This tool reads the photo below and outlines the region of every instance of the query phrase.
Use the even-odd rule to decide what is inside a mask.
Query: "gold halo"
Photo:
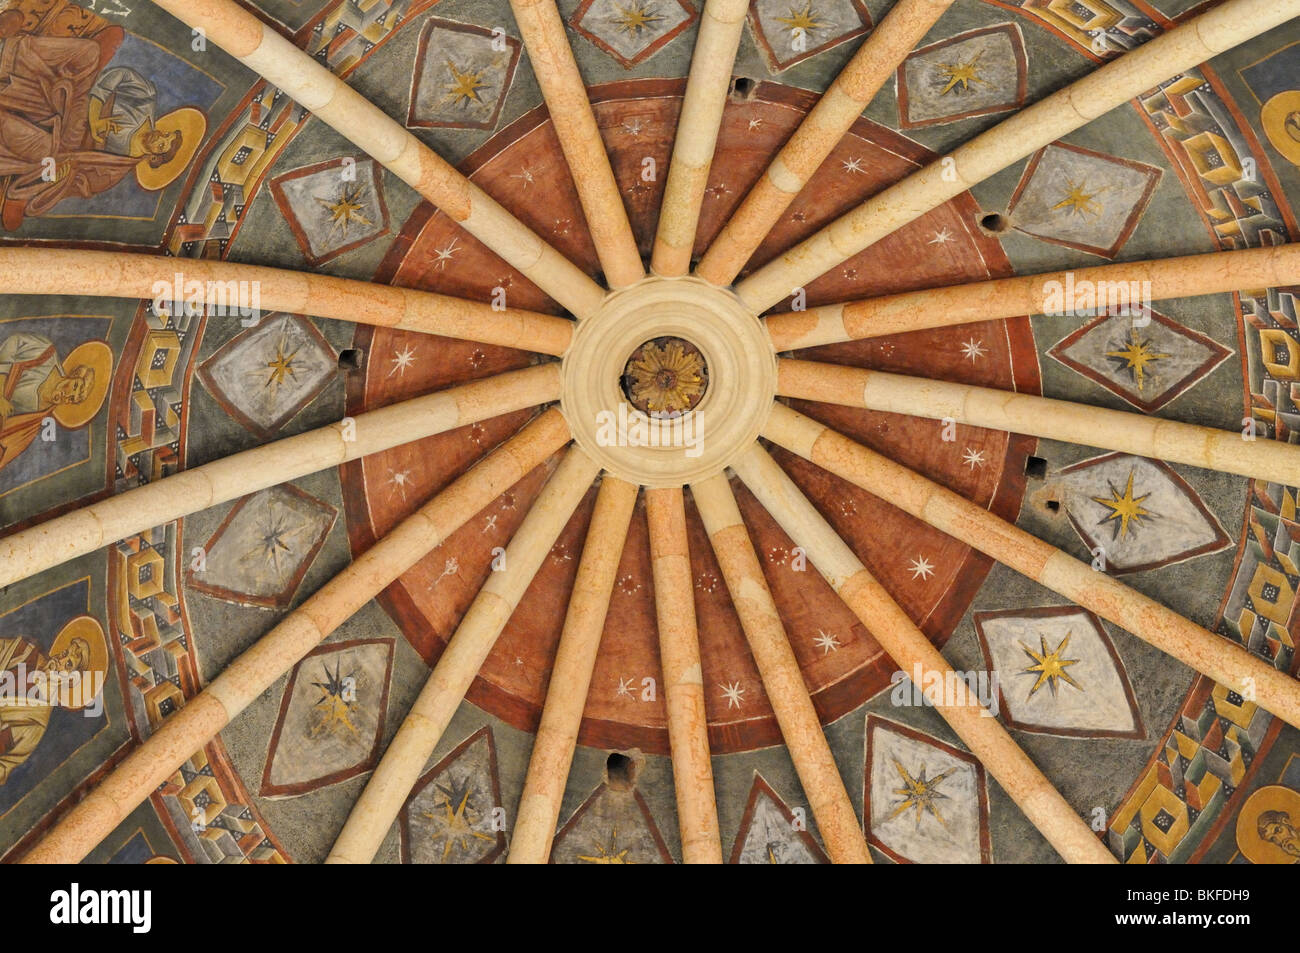
[[[65,651],[75,638],[82,638],[90,647],[90,662],[80,669],[83,673],[89,674],[93,673],[95,677],[92,683],[96,689],[102,690],[107,678],[109,667],[109,656],[107,643],[103,629],[99,622],[91,616],[80,616],[67,623],[55,639],[49,652],[53,656]],[[85,699],[85,704],[78,706],[66,705],[71,711],[86,707],[94,698]]]
[[[62,363],[64,373],[69,374],[74,368],[83,366],[90,367],[94,372],[94,386],[84,401],[76,404],[57,404],[51,413],[64,429],[78,429],[94,418],[103,404],[112,378],[113,354],[108,345],[100,341],[92,341],[82,344],[73,350]]]
[[[1300,862],[1276,845],[1264,840],[1258,833],[1258,817],[1265,811],[1277,810],[1287,812],[1296,826],[1300,828],[1300,793],[1282,785],[1269,785],[1258,790],[1249,797],[1238,814],[1236,829],[1236,838],[1239,849],[1247,859],[1256,864],[1293,864]]]
[[[1300,112],[1300,90],[1289,90],[1272,96],[1261,108],[1261,121],[1269,141],[1277,151],[1291,163],[1300,166],[1300,139],[1295,138],[1299,133],[1288,132],[1285,125],[1288,116]]]
[[[182,143],[180,151],[164,165],[155,168],[150,165],[146,156],[135,167],[136,178],[142,188],[152,191],[163,189],[177,179],[183,172],[195,155],[205,133],[207,124],[206,116],[199,110],[192,107],[185,107],[166,114],[155,121],[154,128],[157,132],[169,133],[178,131],[182,132]]]

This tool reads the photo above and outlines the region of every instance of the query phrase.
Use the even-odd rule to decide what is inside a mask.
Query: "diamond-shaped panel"
[[[1059,362],[1104,387],[1130,404],[1148,413],[1158,410],[1198,383],[1233,353],[1207,336],[1183,326],[1159,312],[1149,310],[1149,322],[1143,316],[1133,316],[1125,309],[1116,309],[1093,318],[1051,347],[1047,353]]]

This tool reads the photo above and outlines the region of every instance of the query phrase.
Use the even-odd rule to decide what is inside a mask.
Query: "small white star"
[[[498,514],[490,514],[485,519],[485,524],[482,530],[484,534],[495,530],[498,518]]]
[[[530,169],[524,166],[519,173],[514,173],[509,176],[513,179],[517,179],[522,180],[524,190],[534,182],[534,176]]]
[[[843,171],[850,173],[866,174],[862,164],[864,160],[862,157],[854,157],[842,162]]]
[[[814,639],[815,647],[823,649],[823,656],[838,649],[841,644],[834,634],[827,633],[823,630],[819,629],[818,634]]]
[[[393,366],[387,376],[391,378],[395,374],[403,378],[407,368],[413,366],[416,349],[414,346],[408,345],[400,351],[395,350],[391,362]]]
[[[940,231],[936,232],[934,236],[926,243],[931,245],[938,244],[942,244],[955,241],[955,239],[948,228],[946,227]]]
[[[616,691],[616,697],[620,697],[625,696],[632,699],[631,687],[633,683],[633,678],[624,679],[620,677],[618,687]]]
[[[977,359],[985,355],[986,349],[983,345],[982,340],[977,340],[973,338],[960,345],[961,350],[965,358],[971,360],[973,364]]]
[[[445,269],[447,263],[453,260],[455,255],[459,249],[459,238],[453,238],[449,243],[442,248],[435,249],[435,257],[434,261],[435,267],[439,270]]]
[[[739,681],[729,684],[718,684],[722,691],[722,696],[728,701],[728,708],[740,708],[745,690],[740,687]]]
[[[412,482],[410,478],[410,471],[406,470],[398,472],[390,469],[388,483],[396,487],[404,501],[406,498],[406,487]]]
[[[978,466],[983,466],[985,462],[985,451],[981,450],[975,450],[969,447],[964,450],[963,457],[963,461],[971,470]]]
[[[644,126],[641,119],[636,118],[622,123],[622,129],[624,133],[633,136],[639,136],[643,130]]]
[[[753,118],[748,121],[748,131],[756,131],[763,123],[763,119],[759,118]]]
[[[934,567],[923,555],[910,561],[909,570],[911,571],[913,579],[927,579],[934,574]]]

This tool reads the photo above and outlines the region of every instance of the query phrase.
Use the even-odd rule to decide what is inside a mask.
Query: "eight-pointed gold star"
[[[792,36],[801,36],[808,38],[815,31],[821,29],[828,24],[824,21],[817,19],[817,12],[813,7],[813,0],[807,0],[802,8],[790,7],[788,16],[775,18],[790,31]]]
[[[489,86],[483,79],[484,69],[475,70],[467,69],[462,71],[454,62],[448,59],[447,66],[453,81],[444,85],[445,92],[444,101],[467,107],[471,102],[483,103],[479,91]]]
[[[1068,187],[1064,199],[1052,206],[1052,210],[1067,209],[1070,214],[1080,216],[1087,215],[1098,216],[1103,207],[1096,197],[1106,190],[1104,188],[1089,192],[1085,183],[1076,184],[1071,180],[1067,180]]]
[[[937,787],[946,778],[955,772],[955,767],[940,773],[928,780],[926,765],[921,765],[917,776],[913,777],[895,757],[894,764],[903,783],[903,787],[894,789],[894,793],[902,795],[904,799],[889,816],[887,820],[906,812],[907,808],[916,808],[916,823],[919,828],[923,812],[928,811],[946,828],[947,823],[937,808],[935,801],[947,799],[947,795],[940,792]]]
[[[1149,493],[1137,497],[1133,496],[1134,470],[1130,469],[1126,487],[1122,494],[1111,485],[1111,497],[1092,497],[1094,501],[1107,507],[1112,511],[1102,519],[1102,523],[1117,520],[1115,538],[1126,538],[1131,524],[1141,524],[1143,517],[1156,515],[1141,505],[1143,501],[1149,497]]]
[[[1062,656],[1069,642],[1071,633],[1067,631],[1066,635],[1055,649],[1049,651],[1045,637],[1040,634],[1041,653],[1033,651],[1021,641],[1021,649],[1036,663],[1021,671],[1021,674],[1037,674],[1037,679],[1026,697],[1032,697],[1043,684],[1047,683],[1054,697],[1057,693],[1059,681],[1063,680],[1082,691],[1082,687],[1066,670],[1069,666],[1077,664],[1080,659],[1067,659]]]
[[[1151,347],[1150,340],[1140,340],[1135,329],[1130,329],[1129,340],[1123,347],[1105,352],[1106,356],[1123,362],[1123,369],[1128,371],[1140,391],[1144,388],[1146,371],[1149,365],[1156,361],[1172,357],[1167,353],[1154,352]]]
[[[940,95],[946,94],[960,85],[960,92],[968,92],[972,83],[979,85],[988,85],[979,75],[977,65],[983,52],[981,49],[970,62],[948,63],[939,63],[938,67],[942,74],[942,79],[946,81],[944,88],[940,91]]]
[[[626,859],[631,847],[618,850],[618,831],[615,827],[611,832],[607,843],[596,842],[593,846],[596,851],[596,855],[578,855],[578,860],[593,864],[607,864],[630,865],[636,862]]]
[[[351,225],[371,226],[374,222],[365,215],[366,205],[361,199],[362,187],[357,184],[349,187],[345,187],[335,199],[327,199],[319,196],[315,197],[328,211],[331,225],[330,238],[340,231],[345,238]]]
[[[614,21],[619,30],[631,37],[638,37],[644,32],[648,30],[656,23],[665,20],[663,16],[656,14],[654,5],[644,0],[630,3],[626,6],[618,3],[613,3],[616,10]]]

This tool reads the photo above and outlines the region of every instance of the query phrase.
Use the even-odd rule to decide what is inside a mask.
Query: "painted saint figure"
[[[0,717],[0,785],[7,783],[13,770],[28,760],[46,733],[54,707],[78,709],[89,707],[99,695],[107,672],[108,652],[103,629],[93,617],[83,616],[69,622],[57,636],[48,653],[44,652],[33,642],[21,636],[0,637]]]
[[[161,190],[181,175],[192,159],[206,130],[206,119],[198,109],[184,108],[156,116],[156,87],[136,71],[123,66],[101,72],[121,41],[121,35],[91,38],[20,34],[5,37],[5,20],[0,15],[0,187],[0,221],[7,230],[17,229],[25,217],[47,214],[56,204],[70,197],[90,198],[115,186],[131,172],[145,190]]]
[[[1300,828],[1292,820],[1288,812],[1279,810],[1261,812],[1257,821],[1258,832],[1261,839],[1278,847],[1288,855],[1300,859]]]
[[[0,342],[0,469],[4,468],[28,447],[40,432],[46,417],[52,416],[64,429],[76,429],[87,424],[98,412],[106,397],[112,370],[112,351],[105,342],[93,341],[80,345],[61,362],[54,342],[38,334],[19,332]]]

